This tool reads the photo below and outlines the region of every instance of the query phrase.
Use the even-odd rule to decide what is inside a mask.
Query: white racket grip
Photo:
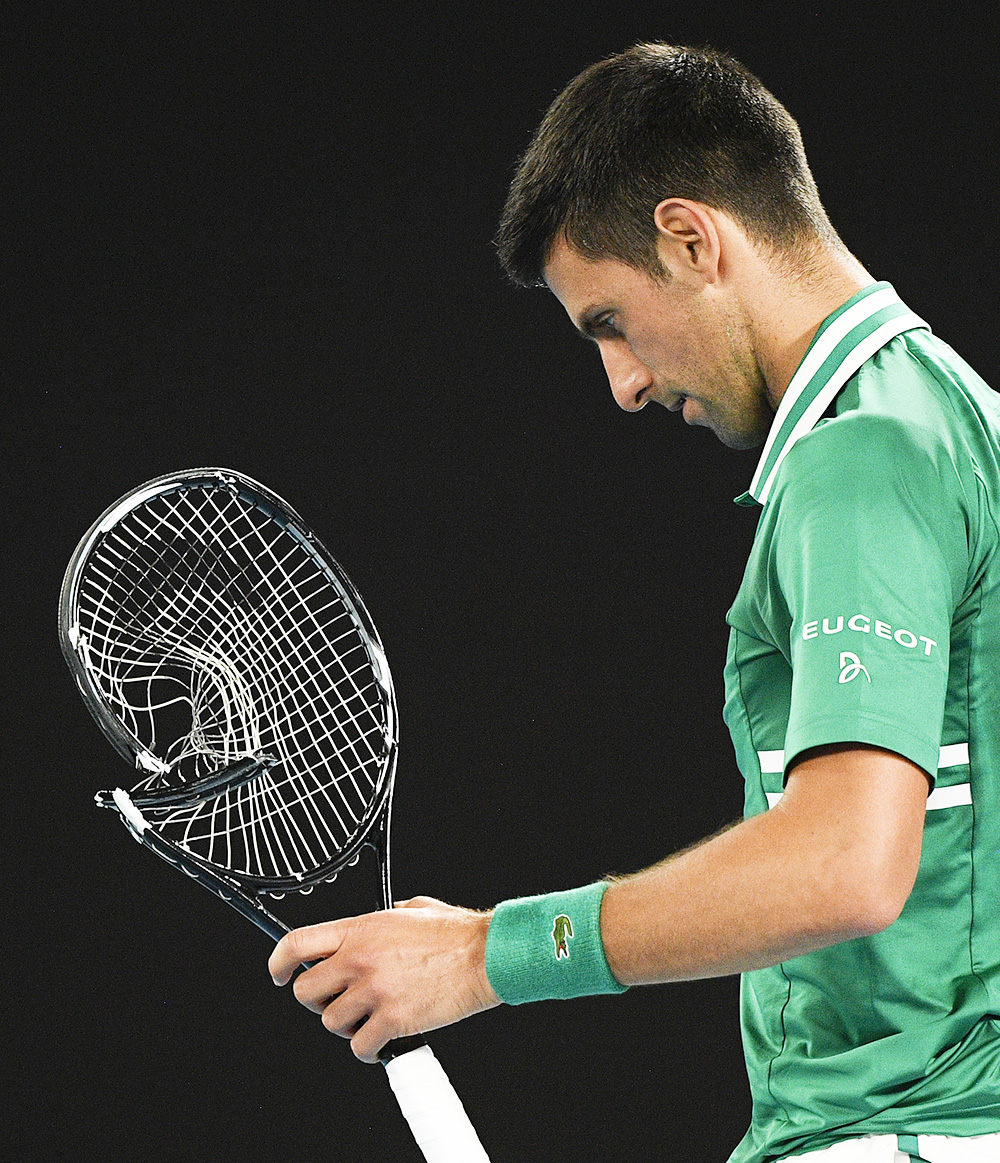
[[[390,1060],[385,1067],[391,1086],[402,1112],[427,1163],[490,1163],[488,1158],[458,1096],[429,1046],[425,1045]]]

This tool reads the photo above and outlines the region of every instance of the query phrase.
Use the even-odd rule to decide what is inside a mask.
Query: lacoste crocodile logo
[[[573,928],[569,917],[564,914],[559,914],[554,920],[552,935],[555,946],[555,955],[557,960],[564,957],[569,958],[569,947],[568,942],[573,936]]]

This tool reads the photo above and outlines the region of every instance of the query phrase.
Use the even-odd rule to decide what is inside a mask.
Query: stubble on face
[[[659,280],[613,259],[587,259],[563,242],[554,246],[546,271],[546,281],[578,327],[588,335],[587,318],[600,318],[604,310],[615,314],[617,337],[591,335],[599,342],[623,343],[648,372],[652,382],[644,397],[683,414],[686,424],[710,428],[725,445],[737,449],[751,449],[763,443],[773,418],[751,328],[737,300],[724,289],[668,275]]]
[[[716,292],[697,292],[665,281],[662,285],[662,310],[649,312],[644,332],[636,341],[654,376],[662,379],[662,387],[652,392],[650,397],[665,405],[680,391],[686,397],[682,411],[686,424],[707,427],[728,447],[741,450],[759,447],[766,438],[774,413],[768,402],[767,383],[759,365],[753,333],[737,301]]]
[[[768,403],[766,382],[758,361],[752,332],[742,313],[735,304],[720,305],[721,320],[720,346],[724,354],[716,368],[711,387],[706,389],[705,411],[711,428],[722,443],[733,449],[746,450],[761,446],[767,436],[774,414]]]

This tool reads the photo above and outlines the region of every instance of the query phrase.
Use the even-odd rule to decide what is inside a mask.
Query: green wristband
[[[509,1004],[622,992],[626,989],[612,975],[604,953],[600,927],[601,903],[608,884],[599,882],[588,886],[567,891],[505,901],[496,907],[487,935],[486,952],[486,970],[489,981],[499,998]]]

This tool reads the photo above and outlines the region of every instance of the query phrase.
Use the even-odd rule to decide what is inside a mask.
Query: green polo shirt
[[[731,611],[725,714],[745,782],[745,815],[767,812],[782,795],[785,772],[805,749],[855,741],[898,752],[920,766],[932,777],[917,884],[899,919],[885,931],[742,975],[741,1004],[744,1045],[753,1100],[753,1123],[729,1163],[762,1163],[871,1133],[974,1135],[1000,1131],[1000,553],[1000,402],[989,386],[902,303],[888,283],[865,288],[824,321],[781,401],[750,489],[737,502],[762,509],[745,577]]]

